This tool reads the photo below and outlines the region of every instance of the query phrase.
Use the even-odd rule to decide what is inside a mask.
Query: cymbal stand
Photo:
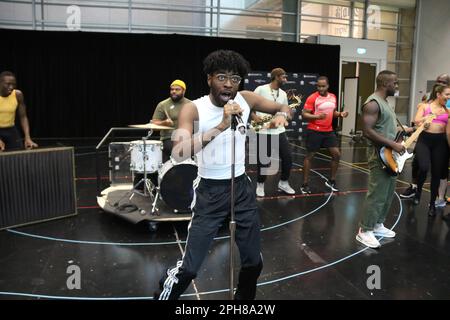
[[[143,145],[143,174],[143,178],[133,187],[132,194],[129,199],[131,200],[135,193],[141,194],[146,197],[150,197],[152,200],[152,209],[151,213],[153,214],[158,213],[158,209],[156,206],[160,194],[159,187],[154,185],[151,179],[147,178],[147,174],[146,161],[148,160],[148,156],[146,146],[146,142],[151,135],[152,135],[153,131],[151,128],[148,132],[147,136],[142,137]],[[144,184],[143,193],[140,192],[135,188],[142,183]],[[155,195],[151,192],[156,189],[156,193]]]

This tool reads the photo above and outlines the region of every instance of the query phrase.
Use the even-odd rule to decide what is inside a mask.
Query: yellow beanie
[[[171,86],[176,85],[182,87],[185,91],[186,89],[186,84],[181,80],[177,80],[179,79],[175,80],[171,83],[170,87]]]

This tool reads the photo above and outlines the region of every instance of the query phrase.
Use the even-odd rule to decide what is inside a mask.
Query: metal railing
[[[283,11],[279,0],[265,1],[273,10],[259,8],[264,2],[251,0],[245,1],[242,8],[226,6],[223,1],[217,0],[192,1],[186,0],[165,0],[164,2],[156,0],[98,0],[92,1],[70,0],[1,0],[0,5],[0,28],[43,30],[70,30],[141,33],[145,32],[160,33],[173,33],[193,35],[267,39],[301,42],[309,36],[318,35],[309,33],[304,26],[310,23],[330,24],[349,28],[347,32],[340,33],[339,36],[354,37],[353,29],[357,27],[367,31],[367,22],[353,15],[354,3],[346,8],[351,9],[351,18],[333,17],[329,15],[320,15],[302,12],[303,7],[309,3],[307,0],[296,0],[297,10],[293,12]],[[79,29],[70,29],[67,24],[69,13],[63,8],[76,5],[80,8],[82,17]],[[407,29],[413,31],[414,26],[403,23],[397,16],[397,23],[380,22],[379,30],[396,32],[399,41],[398,34],[401,29]],[[412,62],[397,57],[390,59],[386,63],[395,67],[404,66]],[[397,42],[389,42],[389,48],[397,48],[413,47],[413,43]],[[295,19],[295,23],[291,25],[287,31],[282,26],[286,19]],[[20,19],[16,19],[12,14],[8,15],[8,11],[14,13],[20,11]],[[270,19],[272,24],[259,23],[258,19]],[[11,6],[18,5],[17,10],[5,6]],[[101,16],[97,18],[98,10],[102,12]],[[360,1],[362,7],[357,9],[365,10]],[[399,11],[391,11],[400,15]],[[165,19],[161,18],[166,13]],[[246,20],[253,21],[249,24]],[[407,78],[408,74],[402,77]]]

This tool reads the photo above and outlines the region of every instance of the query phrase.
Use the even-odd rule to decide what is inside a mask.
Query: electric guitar
[[[260,117],[261,120],[257,122],[258,121],[251,120],[250,127],[257,132],[261,130],[262,129],[266,129],[270,128],[270,123],[274,117],[273,115],[268,115]],[[301,105],[303,95],[298,96],[296,95],[292,97],[295,101],[295,102],[291,104],[289,104],[289,108],[292,110],[296,109],[297,107]]]
[[[379,150],[378,155],[383,165],[383,169],[391,175],[396,176],[402,172],[404,165],[407,160],[413,156],[413,153],[408,151],[408,147],[415,141],[416,141],[421,132],[425,129],[424,126],[432,121],[437,115],[431,114],[426,117],[426,119],[407,140],[402,142],[405,147],[405,151],[401,154],[393,150],[389,147],[383,147]],[[397,141],[403,136],[403,132],[400,132],[396,137],[395,141]]]

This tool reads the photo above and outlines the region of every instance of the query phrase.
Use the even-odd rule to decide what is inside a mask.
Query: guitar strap
[[[396,116],[396,120],[398,124],[403,132],[404,136],[407,136],[408,135],[402,124],[398,119]]]
[[[406,137],[406,132],[405,127],[404,129],[402,123],[397,119],[399,118],[395,117],[395,120],[397,120],[397,122],[400,127],[401,129],[402,127],[402,130]]]
[[[407,136],[406,130],[404,128],[402,124],[398,119],[396,116],[396,120],[398,124],[403,132],[404,136]],[[373,101],[374,101],[378,104],[379,103],[375,100],[370,100]]]

